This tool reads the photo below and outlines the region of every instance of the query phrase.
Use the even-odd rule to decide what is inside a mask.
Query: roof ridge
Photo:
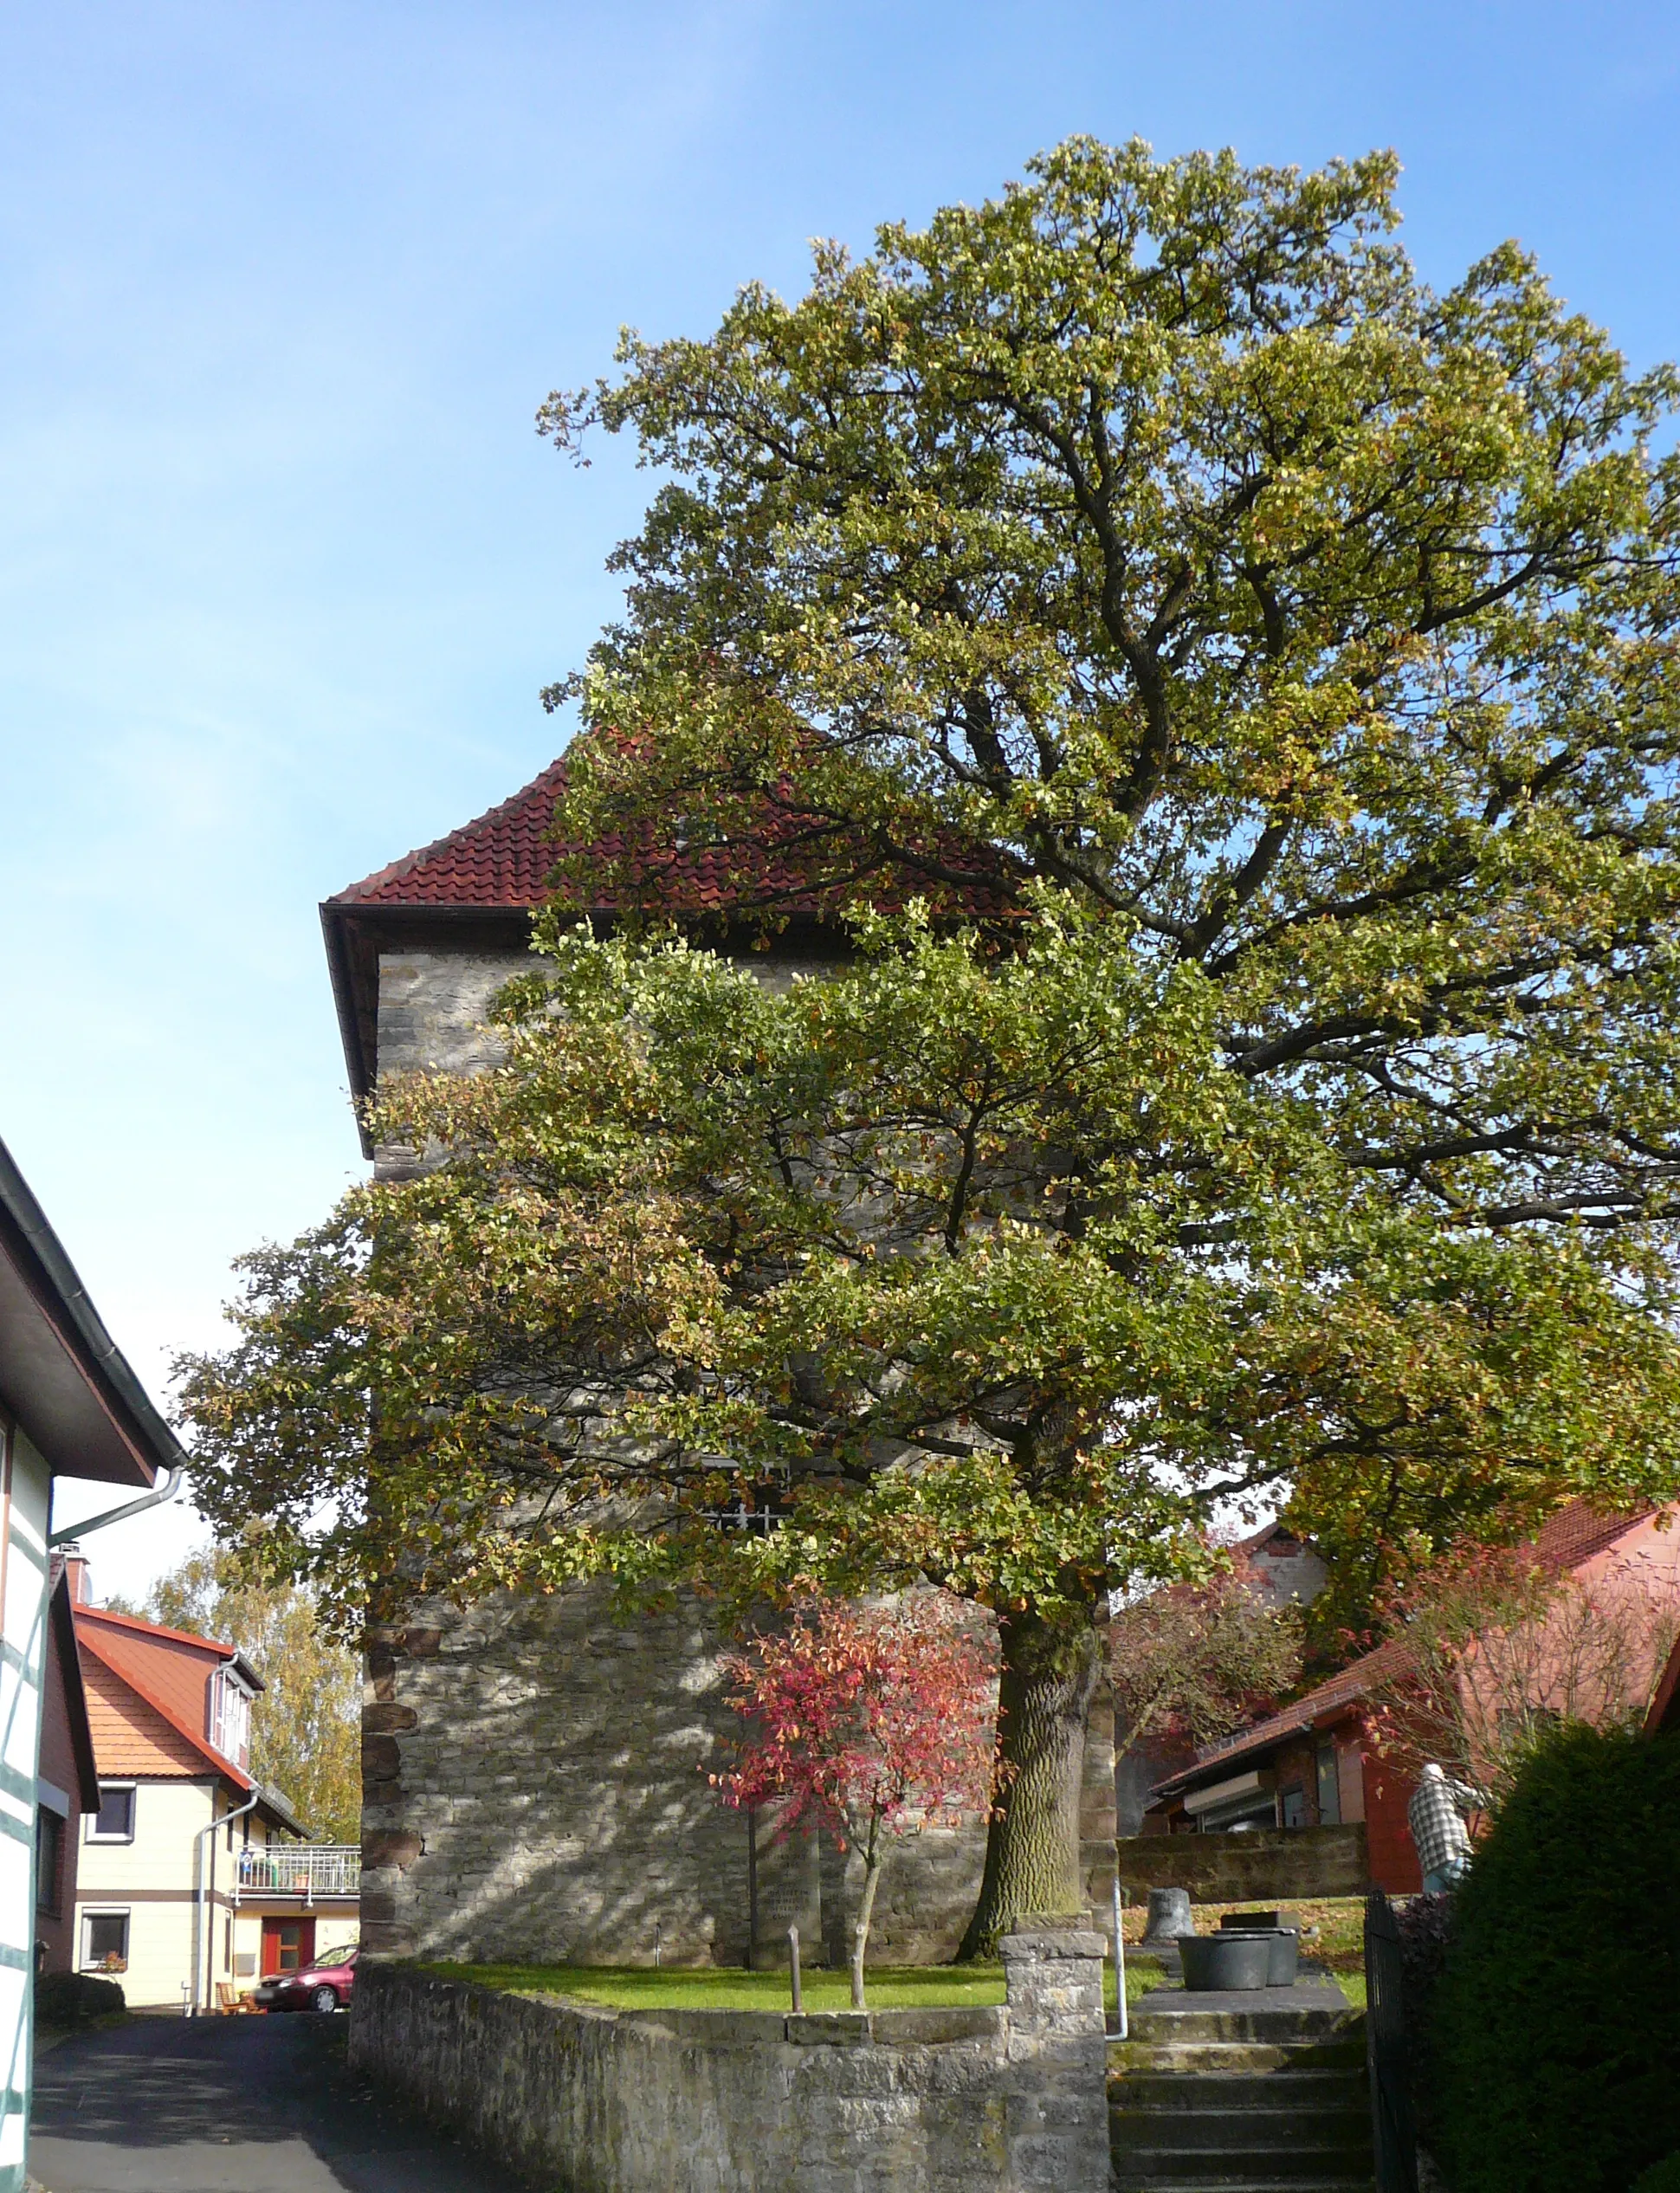
[[[448,851],[520,807],[544,786],[545,780],[555,780],[556,792],[566,772],[566,750],[546,765],[527,784],[475,817],[432,841],[412,851],[330,896],[326,903],[333,905],[352,905]]]
[[[86,1617],[115,1624],[126,1629],[139,1631],[213,1652],[225,1659],[240,1658],[239,1647],[197,1633],[186,1632],[112,1609],[86,1603],[74,1603],[74,1611],[78,1618]]]

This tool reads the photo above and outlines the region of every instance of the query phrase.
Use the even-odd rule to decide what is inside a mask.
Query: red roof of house
[[[1172,1795],[1205,1778],[1214,1769],[1274,1744],[1286,1737],[1328,1723],[1352,1708],[1374,1684],[1405,1669],[1407,1657],[1404,1639],[1392,1639],[1358,1659],[1274,1716],[1199,1750],[1193,1764],[1153,1786],[1156,1795]]]
[[[604,873],[628,862],[632,873],[654,888],[665,911],[699,917],[725,915],[748,901],[781,912],[814,915],[839,911],[848,889],[819,876],[817,839],[804,819],[766,806],[763,825],[747,842],[674,845],[669,823],[652,818],[637,831],[616,831],[585,848],[559,843],[554,833],[554,812],[568,778],[566,759],[561,755],[513,797],[441,838],[348,887],[326,902],[335,908],[533,909],[555,896],[553,871],[563,854],[585,853],[603,870],[604,883],[590,899],[591,910],[612,911],[617,898]],[[961,895],[969,911],[1000,911],[1004,895],[984,874],[981,854],[952,847],[943,864],[973,876]],[[923,886],[908,876],[899,889],[907,896]],[[826,866],[833,844],[824,842],[819,856]]]
[[[124,1683],[200,1756],[245,1793],[258,1787],[250,1776],[210,1743],[208,1683],[215,1669],[239,1657],[232,1646],[79,1603],[73,1609],[78,1644]]]
[[[1578,1568],[1613,1543],[1628,1530],[1657,1512],[1657,1503],[1648,1503],[1632,1511],[1614,1515],[1595,1511],[1585,1502],[1573,1502],[1548,1518],[1534,1540],[1534,1549],[1540,1564],[1558,1572]]]
[[[74,1600],[70,1605],[78,1648],[113,1676],[186,1746],[186,1756],[204,1761],[245,1795],[260,1789],[264,1809],[294,1834],[303,1835],[305,1828],[279,1800],[210,1741],[210,1675],[231,1661],[259,1692],[264,1684],[235,1646],[184,1629],[175,1629]],[[141,1726],[145,1715],[133,1715],[133,1708],[121,1708],[118,1717],[129,1726]],[[113,1693],[115,1711],[124,1693]]]
[[[1341,1716],[1375,1685],[1405,1670],[1408,1658],[1404,1636],[1391,1638],[1312,1689],[1276,1714],[1199,1751],[1194,1764],[1154,1785],[1155,1795],[1173,1795],[1202,1780],[1214,1769]],[[1656,1511],[1651,1504],[1634,1512],[1614,1515],[1594,1511],[1585,1503],[1576,1501],[1548,1518],[1534,1540],[1534,1550],[1541,1564],[1559,1573],[1578,1568]]]

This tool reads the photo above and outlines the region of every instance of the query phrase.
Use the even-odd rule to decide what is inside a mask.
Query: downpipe
[[[1128,2012],[1127,1998],[1123,1937],[1123,1909],[1126,1900],[1126,1892],[1116,1874],[1112,1889],[1112,1925],[1117,1996],[1117,2031],[1108,2037],[1123,2041],[1128,2038]]]
[[[202,2015],[198,1995],[198,1966],[202,1954],[204,1983],[204,2009],[207,2010],[211,1990],[210,1972],[214,1962],[209,1927],[208,1886],[208,1852],[201,1847],[198,1853],[197,1894],[199,1950],[196,1954],[191,2015]],[[195,1841],[202,1845],[204,1840],[251,1812],[261,1801],[262,1791],[259,1784],[244,1805],[219,1817],[213,1817],[208,1826],[196,1832]]]

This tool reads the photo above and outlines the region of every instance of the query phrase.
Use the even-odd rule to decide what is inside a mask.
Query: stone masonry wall
[[[779,1840],[774,1820],[759,1819],[750,1866],[747,1821],[718,1803],[706,1779],[737,1724],[722,1704],[719,1637],[695,1601],[623,1625],[613,1618],[605,1586],[586,1586],[546,1597],[498,1595],[462,1611],[443,1605],[417,1611],[405,1627],[369,1634],[364,1729],[363,1939],[374,1954],[488,1960],[631,1963],[669,1961],[743,1964],[751,1956],[756,1900],[759,1963],[785,1961],[786,1926],[798,1924],[809,1956],[843,1958],[859,1888],[856,1860],[800,1836]],[[531,963],[524,955],[417,950],[380,958],[379,1068],[481,1071],[496,1055],[483,1023],[496,989]],[[872,1957],[882,1963],[940,1961],[953,1955],[979,1891],[984,1829],[935,1829],[896,1846],[882,1880],[872,1934]],[[1113,1865],[1112,1728],[1105,1698],[1093,1715],[1081,1827],[1089,1900],[1106,1908]],[[779,986],[802,964],[774,954],[753,956],[753,972]],[[413,1164],[410,1153],[382,1149],[377,1168],[387,1178]]]
[[[801,2015],[708,2011],[611,2012],[552,1997],[518,1997],[373,1961],[361,1969],[351,2025],[351,2059],[359,2068],[402,2088],[429,2114],[462,2129],[507,2165],[557,2193],[1106,2193],[1108,2169],[1100,1938],[1047,1931],[1011,1937],[1005,1945],[1008,2007]]]
[[[1194,1902],[1276,1904],[1280,1901],[1364,1895],[1372,1883],[1363,1823],[1295,1829],[1263,1829],[1239,1834],[1190,1834],[1123,1838],[1117,1844],[1119,1878],[1134,1902],[1141,1900],[1149,1887],[1184,1886]]]
[[[363,1938],[376,1953],[487,1962],[652,1963],[784,1963],[787,1925],[798,1925],[807,1957],[843,1963],[862,1884],[857,1856],[722,1807],[708,1782],[740,1724],[722,1703],[721,1639],[693,1601],[624,1626],[614,1618],[608,1586],[597,1583],[539,1598],[500,1594],[462,1612],[440,1606],[404,1627],[369,1634],[363,1745]],[[890,1849],[872,1923],[871,1959],[882,1963],[946,1961],[954,1953],[978,1893],[985,1840],[983,1825],[905,1836]],[[1098,1800],[1110,1772],[1100,1722],[1090,1740],[1086,1898],[1105,1908],[1114,1860]]]

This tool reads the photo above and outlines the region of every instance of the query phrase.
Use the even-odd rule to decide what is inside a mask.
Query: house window
[[[83,1968],[110,1972],[126,1970],[128,1957],[129,1912],[92,1912],[86,1915]]]
[[[1269,1793],[1248,1796],[1236,1802],[1207,1808],[1199,1815],[1199,1828],[1202,1833],[1245,1833],[1273,1828],[1276,1823],[1276,1799]]]
[[[216,1749],[243,1770],[249,1766],[252,1692],[232,1666],[218,1667],[210,1682],[209,1738]]]
[[[88,1840],[133,1841],[136,1789],[134,1784],[100,1784],[100,1808],[87,1834]]]
[[[1278,1801],[1280,1825],[1286,1828],[1298,1828],[1308,1825],[1305,1787],[1298,1782],[1283,1786],[1280,1790]]]
[[[1321,1825],[1338,1824],[1340,1821],[1340,1795],[1337,1756],[1334,1741],[1319,1745],[1315,1753],[1316,1797],[1318,1817]]]
[[[36,1908],[39,1914],[54,1918],[61,1916],[64,1823],[56,1813],[42,1806],[37,1809],[36,1833]]]

